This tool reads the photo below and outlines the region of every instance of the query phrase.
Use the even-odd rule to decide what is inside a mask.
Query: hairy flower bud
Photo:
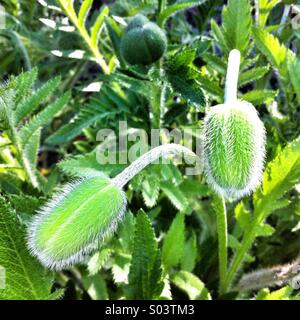
[[[97,248],[102,239],[115,230],[119,220],[123,217],[126,205],[126,199],[123,192],[109,180],[100,176],[82,179],[74,183],[66,185],[60,193],[53,197],[53,199],[40,210],[39,214],[35,216],[29,228],[28,238],[28,244],[32,253],[47,267],[59,270],[74,263],[82,261],[86,255]]]
[[[204,167],[208,182],[214,190],[225,198],[231,198],[236,199],[251,193],[261,182],[262,177],[265,153],[265,129],[263,124],[259,118],[256,110],[252,104],[237,99],[237,90],[240,60],[240,53],[237,49],[233,49],[229,53],[225,87],[225,103],[212,107],[204,119]]]
[[[265,130],[263,124],[259,118],[256,110],[249,102],[237,101],[232,104],[223,104],[212,107],[206,116],[204,122],[204,128],[205,144],[204,148],[205,164],[205,170],[208,182],[213,188],[217,192],[227,198],[238,198],[248,194],[256,188],[260,183],[262,175],[265,152]]]
[[[124,35],[121,41],[121,53],[123,57],[128,63],[133,65],[137,64],[146,65],[153,63],[158,60],[162,57],[166,49],[167,43],[167,39],[164,31],[160,28],[154,23],[150,22],[145,16],[141,15],[136,15],[132,20],[127,27]]]
[[[147,152],[111,180],[97,173],[95,177],[86,177],[81,179],[76,182],[64,186],[62,192],[54,195],[51,201],[43,207],[33,219],[28,229],[28,246],[32,254],[37,257],[44,266],[54,269],[59,270],[84,260],[86,256],[96,250],[103,239],[108,235],[115,231],[119,221],[123,218],[126,206],[126,198],[122,189],[131,179],[148,165],[161,157],[165,157],[183,154],[186,158],[198,160],[198,156],[184,146],[173,144],[167,144],[157,147]]]

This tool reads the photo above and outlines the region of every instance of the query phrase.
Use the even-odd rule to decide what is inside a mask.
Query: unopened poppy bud
[[[42,264],[47,267],[58,270],[83,261],[87,256],[98,248],[104,238],[115,231],[119,221],[123,218],[126,207],[126,198],[122,189],[131,179],[148,165],[160,157],[165,157],[172,155],[184,154],[186,158],[198,159],[197,155],[185,147],[174,144],[166,144],[155,148],[143,155],[111,180],[99,174],[93,177],[86,177],[67,185],[46,204],[33,219],[28,229],[28,246],[32,254],[37,257]]]
[[[167,45],[167,39],[164,31],[160,28],[154,23],[149,21],[145,16],[141,15],[136,15],[129,24],[126,29],[123,37],[121,41],[121,53],[124,59],[130,64],[135,65],[135,64],[146,65],[153,63],[158,60],[162,57],[166,49]]]
[[[239,62],[239,53],[236,49],[230,53],[226,83],[225,103],[212,107],[207,114],[204,120],[204,145],[205,171],[208,182],[214,190],[226,198],[239,198],[250,193],[260,184],[262,176],[265,153],[265,131],[263,123],[259,118],[256,110],[252,104],[244,101],[239,101],[236,99]]]
[[[31,251],[40,261],[44,266],[58,270],[68,266],[77,262],[81,262],[86,256],[98,247],[101,240],[116,229],[118,222],[123,216],[126,205],[126,199],[123,192],[109,180],[102,177],[83,178],[75,183],[68,184],[64,187],[62,192],[58,194],[45,206],[40,211],[34,218],[29,228],[28,237],[28,244]]]

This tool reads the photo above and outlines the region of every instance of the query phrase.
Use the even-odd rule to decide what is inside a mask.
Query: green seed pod
[[[167,39],[164,31],[160,28],[154,23],[150,22],[147,18],[141,15],[137,15],[129,24],[121,41],[120,47],[123,58],[130,64],[135,65],[135,64],[146,65],[153,63],[158,60],[162,57],[166,49],[167,45]]]
[[[252,104],[237,100],[237,89],[240,59],[240,52],[234,48],[229,54],[225,88],[225,103],[211,108],[204,120],[204,155],[205,165],[204,167],[208,182],[216,192],[227,198],[239,198],[252,192],[261,183],[265,153],[265,131],[264,126],[259,118],[256,110]]]
[[[250,193],[260,184],[262,175],[265,152],[265,129],[257,114],[256,110],[250,103],[239,101],[231,105],[223,104],[212,107],[206,116],[204,122],[204,143],[205,171],[208,183],[212,186],[215,191],[227,198],[238,198]]]
[[[35,216],[29,228],[28,237],[28,245],[32,254],[38,258],[42,264],[49,268],[59,270],[72,264],[83,261],[85,256],[90,253],[98,247],[100,242],[109,234],[113,232],[124,215],[126,204],[126,199],[124,193],[108,179],[101,176],[96,176],[82,179],[70,184],[66,185],[61,192],[54,196],[52,200],[41,209],[38,215]]]

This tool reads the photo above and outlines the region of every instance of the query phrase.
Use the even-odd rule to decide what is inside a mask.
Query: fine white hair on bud
[[[103,239],[116,230],[118,223],[124,216],[126,205],[126,198],[123,192],[108,179],[101,176],[83,178],[68,184],[45,205],[33,219],[28,230],[28,246],[32,254],[37,257],[42,264],[47,267],[52,269],[59,270],[69,266],[83,261],[87,255],[98,248]]]
[[[216,192],[227,198],[239,198],[252,192],[261,182],[264,164],[265,152],[265,130],[263,124],[259,118],[256,110],[250,103],[239,101],[234,104],[230,105],[223,104],[212,107],[206,116],[204,122],[204,135],[205,139],[204,144],[205,170],[207,181]]]
[[[264,164],[265,152],[265,128],[255,108],[251,103],[237,100],[237,87],[240,58],[240,54],[238,50],[234,49],[229,53],[228,66],[225,88],[225,103],[212,107],[207,114],[204,120],[204,154],[205,172],[208,182],[217,193],[228,199],[236,199],[251,193],[261,182]]]
[[[87,256],[97,249],[104,239],[115,231],[119,223],[123,218],[126,208],[126,198],[122,189],[127,183],[131,179],[148,165],[160,157],[183,154],[188,159],[198,159],[197,155],[187,148],[183,146],[174,144],[168,144],[154,148],[149,151],[136,160],[128,167],[112,180],[97,172],[92,176],[90,171],[86,177],[65,185],[60,192],[55,195],[46,205],[42,207],[38,213],[33,219],[28,229],[28,239],[27,244],[32,255],[36,256],[43,265],[51,269],[60,270],[77,263],[83,262]]]

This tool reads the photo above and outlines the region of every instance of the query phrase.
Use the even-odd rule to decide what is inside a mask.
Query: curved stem
[[[225,99],[225,104],[229,103],[233,103],[237,101],[237,91],[238,81],[240,62],[240,54],[239,50],[235,49],[232,49],[229,54],[227,72],[225,86],[225,94],[224,101]]]
[[[227,214],[225,200],[222,196],[220,203],[216,209],[217,230],[218,236],[218,245],[219,267],[219,279],[220,277],[219,286],[219,292],[221,296],[224,292],[225,294],[226,286],[227,267],[228,261],[228,254],[227,249],[228,245],[227,222]]]
[[[176,156],[177,155],[184,154],[185,160],[190,159],[200,159],[197,155],[189,149],[181,145],[177,144],[166,144],[154,148],[144,154],[121,172],[121,173],[112,179],[112,183],[121,188],[127,184],[131,179],[147,166],[153,162],[161,157],[166,157],[170,155]]]

